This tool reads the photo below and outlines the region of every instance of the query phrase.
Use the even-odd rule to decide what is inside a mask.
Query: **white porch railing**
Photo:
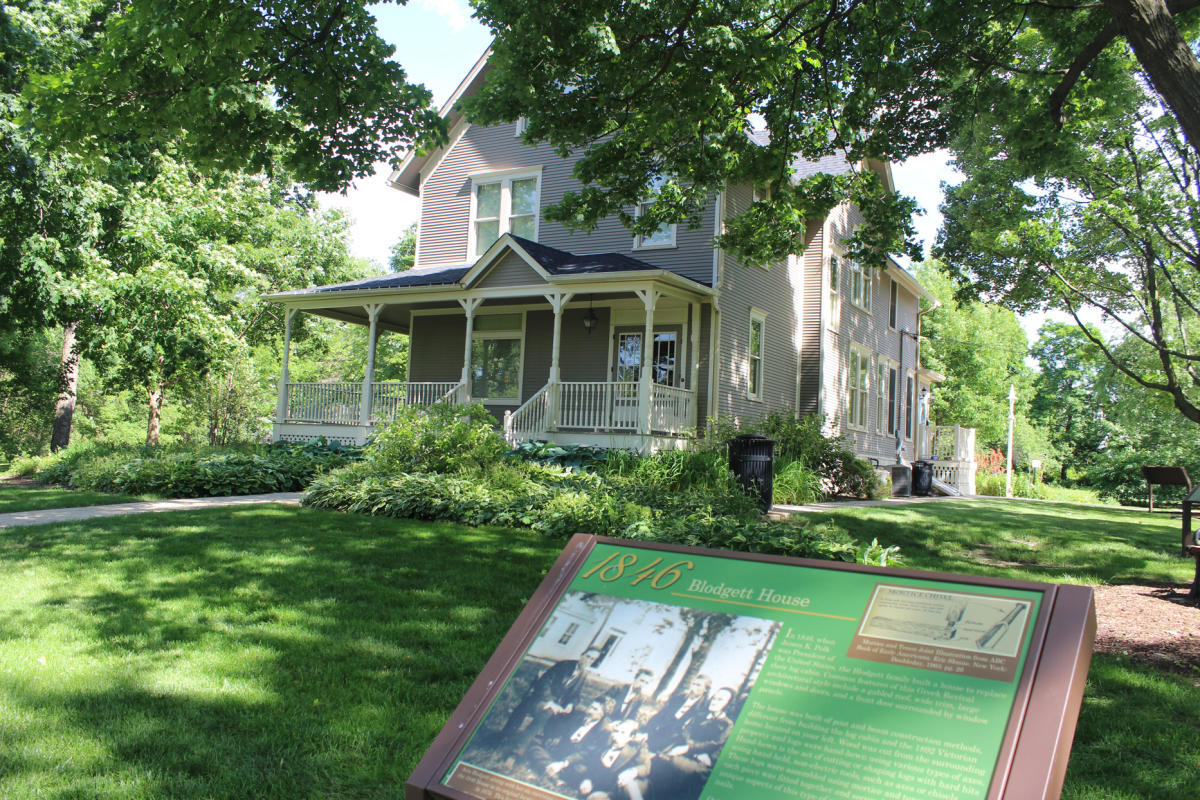
[[[651,430],[669,433],[677,433],[694,424],[694,408],[695,392],[686,389],[658,384],[651,384]]]
[[[503,423],[503,434],[506,441],[513,446],[522,441],[541,438],[549,428],[550,406],[553,384],[546,384],[515,412],[505,411]]]
[[[975,494],[976,465],[975,456],[975,429],[955,426],[930,426],[925,428],[923,438],[922,457],[928,459],[932,465],[933,477],[954,487],[964,494]]]
[[[557,426],[563,428],[599,431],[612,431],[629,432],[638,429],[638,384],[627,382],[611,382],[563,382],[559,384],[559,410]]]
[[[399,408],[413,406],[427,406],[452,399],[449,395],[456,393],[462,382],[378,382],[372,384],[372,396],[373,422],[391,421]]]
[[[287,383],[287,421],[294,422],[358,425],[361,421],[362,407],[362,383],[332,382],[328,383]]]

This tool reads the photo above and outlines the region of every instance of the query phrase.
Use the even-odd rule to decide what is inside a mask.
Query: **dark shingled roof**
[[[617,253],[577,255],[509,234],[512,240],[522,248],[551,275],[568,275],[625,272],[660,271],[660,267]],[[430,286],[457,286],[462,278],[471,270],[472,266],[459,266],[450,268],[406,271],[355,281],[292,291],[284,294],[295,295]],[[709,285],[702,281],[695,281],[703,285]]]

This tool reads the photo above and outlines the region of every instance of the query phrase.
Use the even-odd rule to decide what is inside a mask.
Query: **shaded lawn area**
[[[276,506],[147,515],[0,531],[0,773],[2,798],[393,798],[402,795],[404,782],[564,544],[530,532],[391,520]]]
[[[0,514],[6,513],[97,505],[103,505],[143,500],[156,499],[150,496],[137,496],[110,494],[45,486],[14,485],[11,483],[0,481]]]
[[[0,531],[0,796],[6,799],[53,798],[393,798],[564,544],[526,531],[392,520],[279,506],[148,515]],[[1195,797],[1200,774],[1200,676],[1180,677],[1103,655],[1093,662],[1064,796],[1081,800],[1169,800]],[[915,509],[951,515],[950,504],[930,504]]]
[[[847,529],[856,540],[901,546],[902,566],[916,568],[1050,582],[1087,584],[1122,583],[1165,585],[1190,584],[1194,574],[1194,561],[1179,557],[1181,521],[1166,514],[1127,509],[988,498],[913,504],[848,508],[811,517],[831,520]]]

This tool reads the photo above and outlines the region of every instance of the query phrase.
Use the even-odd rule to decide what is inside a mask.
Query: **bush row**
[[[478,406],[402,410],[395,421],[366,448],[361,461],[316,478],[306,491],[304,503],[313,507],[386,516],[532,528],[550,536],[567,536],[575,532],[752,552],[842,560],[869,559],[876,563],[894,560],[896,551],[878,546],[859,547],[845,531],[830,523],[766,522],[733,478],[722,450],[667,451],[648,457],[615,450],[602,454],[583,449],[533,443],[508,452],[485,410]],[[816,478],[797,462],[782,473],[809,491]]]
[[[131,494],[152,494],[167,497],[200,497],[254,494],[304,489],[316,475],[347,465],[359,457],[361,449],[319,441],[300,444],[281,443],[222,451],[208,449],[178,449],[166,452],[156,448],[133,447],[81,446],[65,451],[61,457],[45,459],[44,468],[36,475],[43,481],[85,490]]]

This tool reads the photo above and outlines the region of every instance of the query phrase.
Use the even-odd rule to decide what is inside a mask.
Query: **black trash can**
[[[903,465],[898,464],[891,467],[892,487],[892,496],[909,496],[911,492],[911,478],[912,474],[910,468]]]
[[[759,509],[765,513],[773,505],[773,452],[775,441],[757,434],[742,434],[729,441],[729,461],[731,469],[746,491],[756,499]]]
[[[912,494],[918,496],[930,496],[932,493],[932,482],[933,476],[932,465],[929,461],[915,461],[912,466]]]

